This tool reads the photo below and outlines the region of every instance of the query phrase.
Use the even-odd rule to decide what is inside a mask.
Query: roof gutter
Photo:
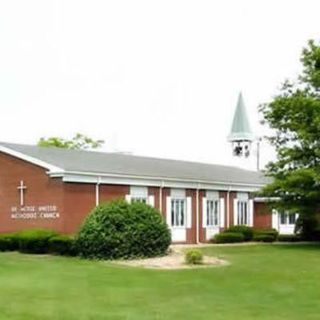
[[[227,182],[218,181],[202,180],[197,179],[175,178],[157,176],[139,175],[126,174],[108,173],[89,172],[73,171],[66,171],[62,170],[60,171],[49,171],[48,174],[51,177],[64,177],[68,175],[72,175],[88,177],[113,178],[123,178],[145,180],[149,180],[147,179],[155,180],[159,182],[159,187],[164,182],[177,182],[209,184],[221,185],[225,186],[234,187],[255,187],[259,189],[266,184],[249,183],[231,182],[233,183]]]

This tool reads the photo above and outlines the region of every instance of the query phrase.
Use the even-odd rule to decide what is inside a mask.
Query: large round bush
[[[123,200],[116,200],[100,206],[96,207],[87,218],[80,229],[75,240],[75,247],[79,255],[87,258],[108,259],[126,258],[147,257],[151,257],[165,254],[171,241],[170,232],[159,211],[143,203],[135,202],[130,204]]]

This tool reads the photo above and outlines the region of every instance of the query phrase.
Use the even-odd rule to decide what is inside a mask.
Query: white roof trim
[[[45,162],[36,158],[26,155],[22,153],[0,145],[0,152],[10,155],[17,158],[33,164],[44,168],[50,170],[48,171],[52,172],[56,171],[63,172],[63,169],[60,168]]]

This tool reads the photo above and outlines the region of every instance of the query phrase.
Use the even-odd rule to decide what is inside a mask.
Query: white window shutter
[[[129,194],[125,196],[125,200],[129,203],[131,203],[131,195]]]
[[[202,199],[202,227],[205,228],[207,227],[207,199],[208,198],[204,197]]]
[[[171,227],[171,198],[172,197],[168,196],[166,198],[166,221],[168,226]]]
[[[249,218],[248,225],[251,227],[253,227],[254,223],[254,202],[251,198],[248,203]]]
[[[219,201],[219,207],[220,223],[220,227],[223,228],[224,228],[225,224],[225,200],[224,198],[220,198]]]
[[[277,210],[273,209],[272,212],[272,228],[276,229],[277,230],[279,229],[279,225],[278,224],[279,220],[279,216]]]
[[[154,195],[149,195],[148,198],[148,204],[152,207],[156,206],[155,205],[155,199]]]
[[[238,209],[237,211],[238,207],[237,209],[238,205],[238,199],[234,199],[233,208],[233,225],[237,225],[238,223]]]
[[[192,228],[192,199],[191,197],[187,197],[187,211],[186,209],[187,213],[186,226],[188,228]]]

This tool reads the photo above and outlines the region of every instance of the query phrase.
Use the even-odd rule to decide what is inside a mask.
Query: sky
[[[296,77],[301,68],[299,60],[302,49],[310,38],[319,40],[319,23],[320,1],[304,0],[235,0],[201,1],[176,0],[116,1],[74,0],[50,1],[0,0],[0,106],[1,114],[0,141],[34,144],[42,137],[58,136],[68,138],[79,132],[94,138],[106,140],[102,150],[128,152],[138,155],[225,164],[240,165],[239,160],[232,157],[231,148],[227,141],[237,100],[238,92],[242,91],[253,131],[258,136],[262,136],[268,131],[259,124],[258,106],[271,100],[285,79]],[[261,164],[273,159],[274,153],[266,143],[261,144]],[[255,149],[251,158],[244,166],[255,168]]]

